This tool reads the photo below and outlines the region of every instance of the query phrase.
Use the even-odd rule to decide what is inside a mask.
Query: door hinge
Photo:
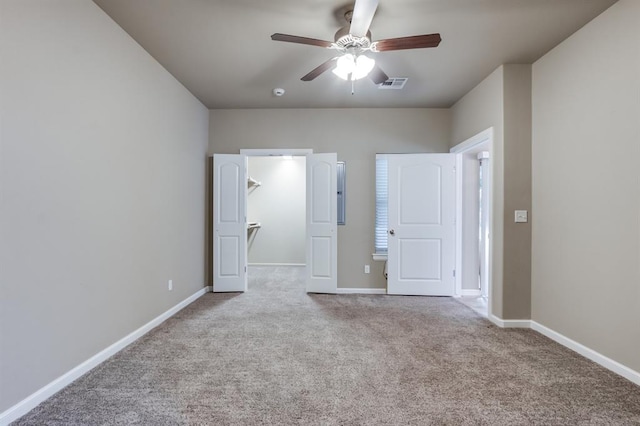
[[[247,266],[244,267],[244,271],[246,274],[247,270]]]
[[[457,276],[456,275],[456,271],[454,268],[453,273],[453,277]]]

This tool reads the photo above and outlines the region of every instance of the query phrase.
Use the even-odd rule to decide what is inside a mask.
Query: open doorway
[[[304,272],[300,273],[306,265],[306,155],[311,154],[313,150],[282,150],[276,149],[262,150],[246,149],[239,152],[247,156],[248,189],[247,194],[247,219],[248,223],[247,238],[248,283],[261,283],[256,275],[273,274],[302,277],[301,287],[304,287]]]
[[[451,152],[456,154],[457,187],[456,240],[456,294],[461,297],[461,301],[486,317],[491,307],[491,216],[492,212],[491,205],[492,172],[490,167],[492,147],[492,129],[488,129],[452,148]]]
[[[268,271],[272,274],[284,273],[291,276],[289,269],[299,270],[305,267],[306,261],[305,248],[306,220],[306,160],[305,156],[280,155],[248,156],[248,177],[247,215],[248,225],[247,242],[249,283],[261,282],[252,279],[252,274]],[[297,274],[301,279],[300,287],[304,289],[304,274]]]
[[[280,155],[252,156],[247,158],[247,171],[249,178],[247,184],[247,256],[248,260],[247,281],[249,291],[256,290],[269,291],[273,282],[280,282],[280,287],[303,290],[305,285],[304,268],[306,264],[305,251],[306,215],[306,160],[305,156]]]

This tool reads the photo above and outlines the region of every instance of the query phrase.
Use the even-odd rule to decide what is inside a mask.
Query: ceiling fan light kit
[[[344,80],[358,80],[367,76],[371,71],[375,65],[375,60],[372,59],[362,54],[357,56],[350,53],[347,53],[337,59],[336,66],[333,70],[333,73]]]
[[[349,28],[345,27],[338,30],[335,35],[334,42],[285,34],[276,33],[271,36],[272,40],[317,46],[337,50],[341,55],[328,60],[301,78],[304,81],[310,81],[329,70],[342,79],[354,81],[368,76],[376,84],[381,84],[390,78],[376,65],[376,61],[363,53],[368,52],[378,53],[377,52],[437,47],[441,41],[440,33],[379,40],[371,43],[371,35],[369,28],[378,5],[378,0],[356,0],[353,11],[346,12],[345,17],[350,24]]]

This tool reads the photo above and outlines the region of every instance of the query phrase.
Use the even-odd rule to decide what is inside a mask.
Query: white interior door
[[[306,291],[316,293],[337,293],[337,171],[336,167],[337,159],[337,153],[307,155],[306,174],[306,194],[307,199],[306,214],[306,226],[307,230],[306,243]]]
[[[213,249],[214,263],[214,281],[213,286],[214,292],[243,292],[247,290],[247,228],[246,211],[247,189],[247,163],[246,156],[240,155],[214,154],[213,192],[214,214],[214,245]]]
[[[399,154],[388,156],[388,183],[389,187],[388,212],[389,231],[388,240],[388,294],[414,295],[453,296],[455,289],[454,273],[455,263],[455,176],[454,172],[455,154]]]

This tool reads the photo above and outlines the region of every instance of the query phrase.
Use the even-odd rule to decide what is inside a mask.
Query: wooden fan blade
[[[384,51],[388,51],[409,49],[426,48],[437,47],[441,41],[441,36],[437,33],[433,34],[413,36],[380,40],[375,43],[375,50],[380,52]]]
[[[373,18],[378,5],[379,0],[356,0],[353,12],[349,33],[354,36],[361,37],[366,36]]]
[[[376,64],[369,74],[368,77],[376,84],[380,84],[384,82],[389,78],[385,72]]]
[[[278,33],[274,33],[271,37],[272,40],[277,41],[288,42],[316,46],[329,48],[332,44],[331,42],[317,39],[310,38],[291,35]]]
[[[323,73],[335,67],[337,58],[332,58],[322,64],[301,78],[302,81],[309,81],[313,80]]]

